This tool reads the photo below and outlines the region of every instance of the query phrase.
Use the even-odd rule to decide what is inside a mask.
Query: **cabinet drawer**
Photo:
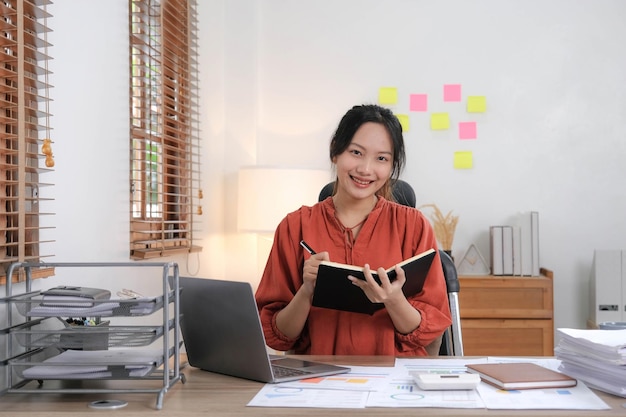
[[[464,354],[470,356],[553,356],[553,329],[552,320],[547,319],[535,320],[484,319],[461,319],[461,325],[463,334]]]
[[[552,279],[544,277],[511,277],[505,278],[489,276],[491,277],[460,277],[459,301],[461,318],[510,318],[533,319],[549,319],[553,317]]]

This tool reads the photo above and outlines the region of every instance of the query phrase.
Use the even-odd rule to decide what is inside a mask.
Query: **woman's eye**
[[[361,155],[361,152],[359,150],[353,149],[355,150],[351,150],[351,153],[355,155]]]

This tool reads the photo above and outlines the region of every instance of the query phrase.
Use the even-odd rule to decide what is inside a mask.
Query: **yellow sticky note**
[[[454,153],[454,169],[471,169],[473,166],[473,156],[471,151],[458,151]]]
[[[402,131],[404,132],[408,132],[409,130],[409,119],[408,115],[402,114],[396,114],[396,116],[398,119],[402,127]]]
[[[393,105],[397,104],[398,98],[397,88],[393,87],[381,87],[379,90],[379,104],[384,105]]]
[[[467,100],[467,111],[471,113],[482,113],[486,111],[486,100],[485,96],[469,96]]]
[[[449,120],[449,116],[448,113],[432,113],[431,116],[431,129],[434,130],[444,130],[448,129],[450,124]]]

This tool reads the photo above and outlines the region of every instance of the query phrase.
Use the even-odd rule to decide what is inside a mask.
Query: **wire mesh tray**
[[[162,308],[164,303],[164,296],[130,299],[93,300],[83,301],[71,300],[63,301],[62,306],[57,299],[54,305],[46,305],[39,292],[35,292],[3,299],[15,305],[17,310],[22,316],[29,317],[91,317],[142,316],[149,315]],[[174,292],[168,293],[170,302],[173,302]]]
[[[71,350],[61,351],[48,348],[34,351],[8,361],[9,365],[18,377],[24,379],[47,380],[74,380],[146,378],[164,363],[163,351],[159,349],[148,349],[144,350],[136,348],[88,351],[82,350]]]
[[[20,330],[12,332],[21,346],[33,348],[38,347],[48,347],[52,346],[62,349],[81,349],[94,350],[107,349],[107,347],[137,347],[149,345],[163,335],[163,326],[108,326],[109,322],[103,322],[94,326],[71,326],[61,330],[40,330],[36,329]],[[173,329],[173,320],[170,320],[169,329]]]

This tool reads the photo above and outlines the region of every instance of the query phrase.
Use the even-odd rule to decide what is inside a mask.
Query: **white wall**
[[[411,114],[411,130],[406,133],[408,164],[404,177],[415,186],[420,203],[435,203],[444,211],[453,210],[460,218],[452,254],[459,258],[472,242],[487,256],[487,226],[506,222],[520,210],[540,211],[542,265],[554,270],[556,326],[584,326],[588,314],[587,285],[594,248],[626,248],[625,196],[619,182],[624,176],[626,93],[626,56],[620,52],[626,36],[626,3],[619,0],[573,1],[491,0],[392,0],[388,1],[360,0],[297,2],[286,0],[200,0],[200,27],[204,210],[201,239],[203,253],[179,259],[182,273],[258,282],[257,236],[236,232],[236,172],[241,165],[328,168],[327,149],[329,138],[341,115],[353,104],[376,101],[379,86],[397,86],[402,97],[415,92],[429,93],[431,109],[445,107],[436,100],[444,83],[462,83],[463,93],[487,96],[488,112],[477,116],[479,139],[461,144],[453,132],[431,132],[424,114]],[[53,6],[52,61],[54,152],[57,165],[50,181],[56,183],[55,261],[128,261],[128,54],[126,0],[56,0]],[[474,151],[475,167],[464,171],[452,169],[452,151],[467,149]],[[148,293],[156,290],[154,280],[133,273],[120,278],[124,285]],[[79,276],[59,276],[38,284],[47,286],[70,280],[81,281]],[[454,118],[464,116],[463,108],[446,107]],[[402,100],[394,110],[405,113],[408,105]],[[111,281],[102,277],[101,285],[112,286]]]
[[[424,114],[410,114],[411,128],[407,133],[408,165],[403,177],[415,186],[419,203],[435,203],[445,212],[452,210],[460,217],[452,253],[459,259],[473,242],[488,260],[488,226],[510,222],[519,211],[536,210],[540,213],[541,264],[555,272],[555,314],[557,327],[584,326],[588,313],[587,288],[594,248],[620,248],[626,246],[626,196],[619,183],[626,174],[623,158],[626,153],[625,131],[626,97],[626,56],[618,51],[626,36],[626,3],[618,0],[582,1],[503,1],[499,0],[395,1],[358,0],[303,2],[283,0],[259,0],[257,65],[258,77],[258,164],[302,165],[320,168],[327,167],[327,143],[340,116],[353,104],[376,101],[379,86],[397,86],[402,100],[393,110],[408,113],[408,93],[428,93],[430,111],[450,111],[453,121],[469,117],[461,107],[440,100],[443,83],[460,83],[465,95],[483,95],[487,97],[488,112],[470,118],[478,122],[478,140],[460,142],[455,131],[433,132]],[[458,150],[473,150],[474,169],[454,170],[451,153]]]

